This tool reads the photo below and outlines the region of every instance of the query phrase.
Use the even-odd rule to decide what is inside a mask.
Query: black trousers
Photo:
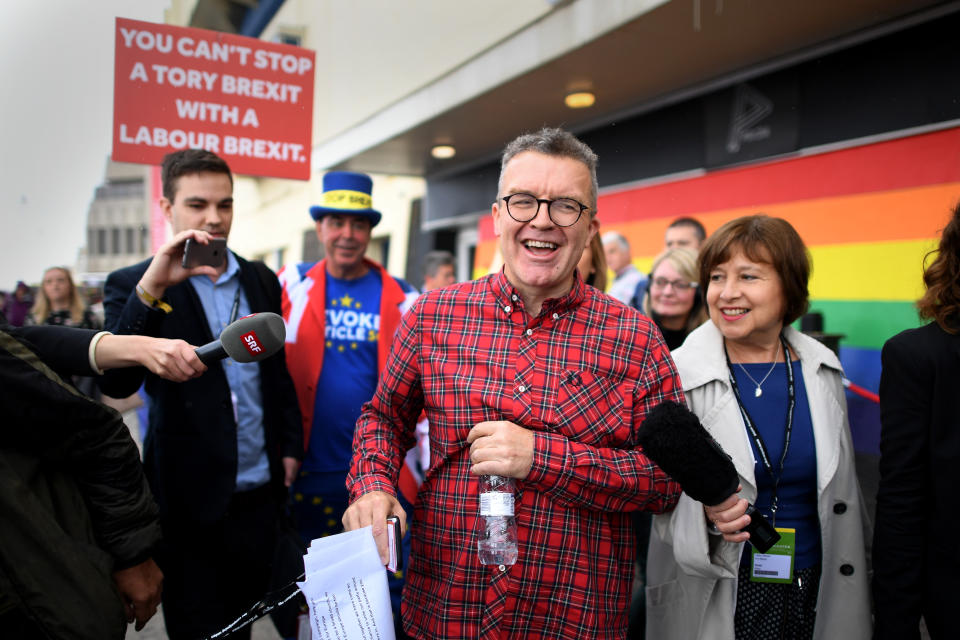
[[[157,562],[164,573],[162,603],[167,632],[171,640],[197,640],[222,629],[238,617],[267,592],[275,546],[280,510],[268,485],[251,491],[236,493],[224,518],[212,525],[183,528],[165,533],[164,545]],[[245,640],[250,638],[250,626],[229,636],[230,640]]]

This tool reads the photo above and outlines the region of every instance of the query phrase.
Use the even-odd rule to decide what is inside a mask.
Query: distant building
[[[141,261],[151,255],[150,210],[152,199],[149,186],[150,166],[144,165],[112,162],[107,160],[104,182],[96,188],[88,211],[87,222],[87,241],[78,258],[77,271],[80,280],[87,283],[100,283],[110,271]]]

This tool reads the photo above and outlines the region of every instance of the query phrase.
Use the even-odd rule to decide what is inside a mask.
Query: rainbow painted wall
[[[811,310],[823,313],[825,332],[842,334],[840,356],[848,379],[875,392],[879,386],[881,348],[885,340],[902,330],[920,325],[913,303],[922,293],[922,267],[925,254],[936,245],[937,238],[960,197],[960,127],[940,131],[696,175],[605,190],[599,198],[598,208],[601,230],[617,230],[629,239],[637,267],[647,271],[655,255],[662,250],[665,229],[672,220],[683,215],[697,217],[710,233],[726,221],[744,215],[762,213],[787,219],[800,233],[812,254]],[[848,393],[852,431],[858,451],[878,454],[879,407],[867,400]],[[489,216],[480,222],[475,267],[476,274],[486,273],[495,259],[497,243]]]

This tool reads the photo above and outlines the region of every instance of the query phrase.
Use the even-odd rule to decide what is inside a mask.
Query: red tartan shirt
[[[527,316],[520,296],[502,273],[424,294],[403,318],[373,400],[365,405],[354,434],[354,455],[347,483],[352,499],[377,489],[393,494],[404,454],[413,444],[417,419],[424,408],[430,424],[430,467],[415,501],[411,557],[402,609],[405,630],[416,638],[625,638],[636,543],[627,511],[666,512],[676,504],[681,489],[634,445],[637,430],[649,409],[666,400],[684,402],[679,377],[661,336],[649,319],[583,283],[578,274],[574,288],[564,297],[546,300],[537,318]],[[515,509],[519,548],[517,564],[504,570],[478,562],[476,523],[479,506],[477,477],[470,474],[468,432],[477,422],[507,420],[535,432],[534,457],[530,474],[518,484]]]

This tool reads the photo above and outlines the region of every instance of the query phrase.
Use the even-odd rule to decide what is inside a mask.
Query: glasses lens
[[[575,223],[581,214],[581,206],[579,202],[571,199],[562,198],[555,200],[550,203],[550,215],[556,225],[561,226],[569,226]]]
[[[515,219],[521,222],[530,220],[536,215],[538,207],[538,203],[537,199],[530,195],[521,193],[511,195],[504,198],[507,205],[508,213]]]

